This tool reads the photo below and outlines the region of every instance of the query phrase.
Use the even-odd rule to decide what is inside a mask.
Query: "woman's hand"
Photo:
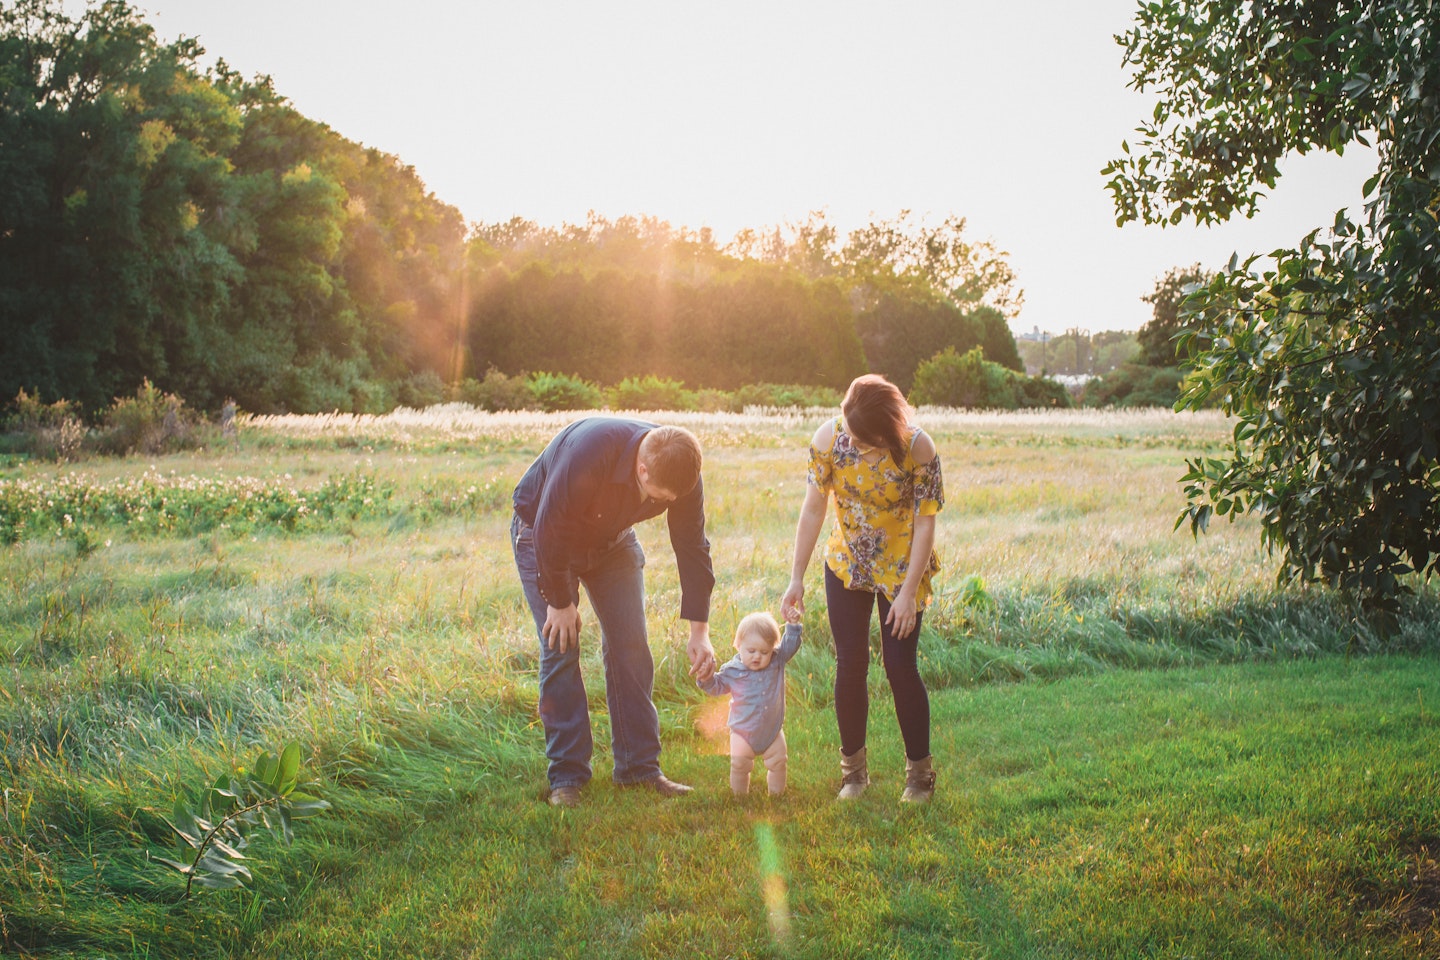
[[[885,622],[890,626],[892,635],[898,639],[907,639],[914,631],[918,615],[914,591],[903,587],[893,602]]]
[[[803,598],[804,588],[803,579],[792,579],[782,599],[781,606],[782,617],[788,622],[797,622],[803,617],[804,609]]]

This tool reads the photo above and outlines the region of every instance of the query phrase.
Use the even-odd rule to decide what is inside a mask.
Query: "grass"
[[[722,731],[724,702],[703,697],[685,674],[677,581],[660,524],[642,525],[667,773],[699,785],[699,795],[670,805],[608,784],[600,665],[591,639],[585,653],[600,754],[585,806],[567,813],[543,806],[542,738],[535,721],[535,643],[508,557],[506,493],[564,415],[477,416],[455,407],[388,418],[250,421],[238,446],[153,460],[110,460],[65,467],[14,460],[0,469],[0,510],[15,533],[0,559],[0,953],[51,956],[523,956],[1430,957],[1440,950],[1436,738],[1439,597],[1423,584],[1393,631],[1380,632],[1326,590],[1279,588],[1250,521],[1218,526],[1198,541],[1175,531],[1182,457],[1223,444],[1229,428],[1217,416],[921,413],[944,457],[948,497],[938,531],[945,568],[922,642],[942,788],[928,809],[899,808],[900,752],[882,676],[872,673],[871,741],[878,783],[859,804],[834,805],[833,665],[814,566],[805,646],[790,668],[791,791],[781,800],[729,798]],[[706,445],[709,526],[718,577],[711,627],[721,653],[740,615],[777,604],[803,481],[805,440],[824,413],[660,416],[693,427]],[[183,880],[145,861],[169,836],[163,818],[178,794],[289,739],[304,744],[308,777],[335,810],[299,827],[294,848],[256,843],[253,889],[179,899]],[[239,509],[246,490],[267,509]]]

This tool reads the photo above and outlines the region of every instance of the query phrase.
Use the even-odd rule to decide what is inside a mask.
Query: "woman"
[[[811,443],[807,490],[797,525],[791,582],[782,600],[782,615],[803,614],[804,574],[817,543],[832,494],[837,516],[825,549],[825,585],[829,620],[836,647],[835,707],[841,740],[842,783],[838,799],[858,798],[869,783],[865,744],[868,710],[869,633],[872,610],[878,605],[881,622],[882,657],[906,751],[906,785],[901,801],[923,803],[930,799],[936,786],[929,743],[930,725],[928,694],[918,671],[917,652],[921,622],[938,562],[933,551],[936,515],[943,505],[941,465],[933,440],[909,422],[913,411],[898,388],[878,375],[865,375],[853,381],[842,404],[842,415],[820,426]]]

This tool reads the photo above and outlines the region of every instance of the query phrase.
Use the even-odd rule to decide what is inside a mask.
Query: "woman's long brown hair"
[[[888,450],[896,466],[903,464],[906,455],[905,432],[913,411],[898,387],[879,375],[869,374],[857,378],[852,382],[842,403],[842,411],[847,429],[854,439],[865,445],[883,447]]]

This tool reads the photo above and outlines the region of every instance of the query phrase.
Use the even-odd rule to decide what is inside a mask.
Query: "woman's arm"
[[[793,617],[798,620],[803,614],[804,575],[818,540],[828,507],[829,492],[828,453],[834,445],[834,420],[828,420],[816,430],[811,442],[811,468],[807,478],[806,494],[797,523],[792,568],[792,578],[781,603],[782,617],[788,621]],[[815,451],[827,451],[826,455],[820,457]],[[824,476],[816,476],[816,471],[823,472]]]
[[[892,603],[886,622],[891,626],[893,636],[906,638],[913,632],[917,618],[916,593],[924,574],[929,565],[935,539],[936,515],[917,515],[914,519],[911,550],[906,578]]]
[[[788,620],[792,613],[798,616],[803,615],[804,575],[819,538],[828,507],[828,494],[818,486],[809,483],[797,523],[792,564],[792,577],[781,604],[781,615]]]
[[[919,586],[929,566],[935,540],[936,515],[932,514],[921,515],[917,512],[912,521],[912,538],[906,577],[891,606],[887,621],[895,637],[906,638],[913,632],[918,615],[916,597]],[[912,441],[911,456],[920,467],[929,466],[938,454],[933,441],[924,431],[917,430]]]

